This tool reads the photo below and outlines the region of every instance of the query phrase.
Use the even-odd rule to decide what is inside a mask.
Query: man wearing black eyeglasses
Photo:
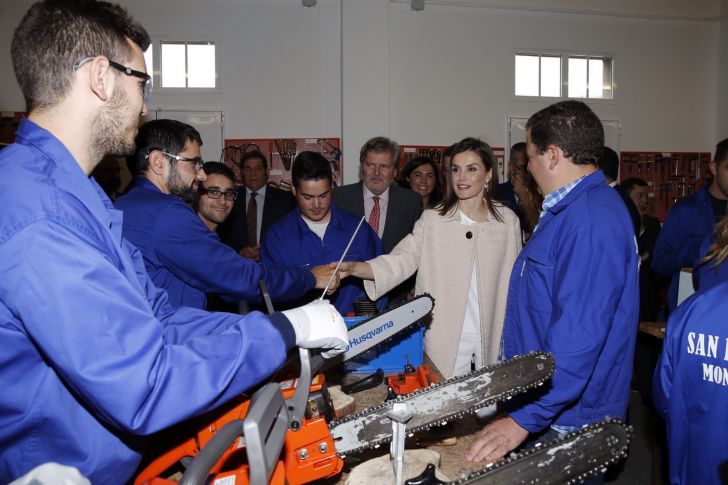
[[[219,162],[206,162],[203,166],[203,170],[206,175],[206,181],[201,184],[198,190],[199,194],[196,204],[197,214],[211,231],[215,232],[219,224],[223,223],[229,216],[233,208],[233,203],[238,198],[238,193],[235,189],[234,182],[234,174],[231,169],[224,164]]]
[[[200,149],[202,142],[199,132],[191,126],[175,120],[153,120],[140,127],[134,155],[128,158],[130,172],[135,175],[126,194],[118,199],[116,206],[124,212],[123,235],[141,251],[147,271],[155,284],[168,292],[170,304],[175,307],[187,306],[201,309],[206,307],[206,293],[213,293],[231,301],[261,302],[258,281],[265,279],[273,301],[291,300],[299,297],[314,288],[325,288],[333,270],[327,265],[315,266],[311,268],[268,266],[242,258],[231,248],[221,242],[218,236],[207,228],[188,204],[196,201],[199,184],[206,180]]]
[[[0,483],[8,483],[49,461],[76,468],[93,483],[127,484],[138,466],[150,435],[221,405],[264,380],[281,365],[293,346],[327,348],[324,357],[344,350],[348,341],[344,322],[331,305],[306,306],[289,312],[240,316],[169,305],[167,294],[151,283],[140,251],[122,236],[122,216],[90,174],[103,156],[133,153],[140,116],[146,113],[147,74],[143,53],[150,43],[149,34],[118,5],[95,0],[43,0],[32,5],[13,34],[11,51],[14,70],[29,113],[20,123],[15,142],[0,151],[0,281]],[[145,152],[153,164],[163,166],[166,187],[183,192],[196,183],[200,147],[191,142],[175,150],[163,143]],[[190,259],[201,257],[192,246],[185,256]],[[20,186],[33,197],[16,197]]]

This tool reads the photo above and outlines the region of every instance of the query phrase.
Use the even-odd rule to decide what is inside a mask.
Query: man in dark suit
[[[637,207],[628,194],[620,186],[618,182],[619,162],[619,156],[614,150],[604,145],[602,154],[597,164],[604,174],[606,182],[620,194],[628,210],[632,222],[636,237],[640,235],[641,217]]]
[[[411,232],[422,211],[422,201],[420,196],[393,183],[397,172],[399,155],[399,147],[397,143],[385,137],[375,137],[366,142],[360,151],[360,182],[335,188],[333,192],[333,199],[337,206],[360,217],[364,215],[372,228],[381,237],[384,253],[389,253],[405,236]]]
[[[518,187],[523,184],[527,169],[528,158],[526,152],[526,142],[520,142],[513,145],[510,150],[508,169],[508,181],[499,184],[496,193],[498,200],[504,204],[514,212],[518,217],[521,224],[521,228],[524,233],[530,232],[525,219],[524,210],[517,197],[514,189],[514,185]]]
[[[268,229],[272,224],[295,208],[295,201],[291,193],[267,185],[269,173],[267,159],[260,151],[255,151],[244,153],[239,163],[244,186],[238,188],[238,196],[235,202],[232,216],[228,218],[226,222],[220,225],[218,232],[223,242],[234,248],[241,256],[256,261],[260,260],[260,243]]]

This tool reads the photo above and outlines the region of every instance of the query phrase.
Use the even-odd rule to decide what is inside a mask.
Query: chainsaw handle
[[[346,394],[350,394],[356,392],[358,392],[372,388],[382,383],[384,378],[384,371],[379,367],[375,372],[349,384],[342,386],[341,390]]]
[[[188,467],[178,485],[201,485],[207,483],[210,471],[239,436],[243,436],[249,467],[249,484],[254,485],[266,485],[280,457],[288,427],[288,416],[280,387],[277,383],[268,383],[252,395],[247,414],[244,420],[234,420],[219,429]]]

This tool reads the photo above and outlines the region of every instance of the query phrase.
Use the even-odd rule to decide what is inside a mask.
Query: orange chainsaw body
[[[430,385],[438,382],[438,380],[427,364],[420,365],[415,369],[411,364],[406,364],[404,372],[387,377],[387,386],[398,395],[402,395],[409,394],[421,388],[429,387]]]
[[[333,476],[339,473],[343,467],[343,462],[337,455],[332,437],[325,419],[309,401],[310,418],[304,418],[298,431],[287,431],[282,456],[270,480],[270,484],[283,484],[298,485]],[[194,436],[183,441],[164,453],[149,464],[136,478],[134,485],[163,485],[176,483],[175,481],[163,478],[166,471],[185,457],[195,457],[199,452],[225,424],[245,417],[249,406],[249,397],[245,395],[245,400],[231,403],[207,417],[207,424],[198,429]],[[210,472],[215,479],[236,476],[236,484],[248,485],[248,465],[245,461],[244,447],[240,447],[240,439],[234,442]],[[280,383],[285,400],[293,397],[298,379],[291,379]],[[313,378],[310,388],[310,396],[322,392],[324,385],[324,376],[320,374]]]

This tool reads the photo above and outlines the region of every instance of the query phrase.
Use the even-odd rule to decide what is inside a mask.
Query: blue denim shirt
[[[296,267],[282,267],[270,268],[240,256],[231,248],[220,241],[219,237],[206,226],[195,212],[177,196],[163,193],[146,178],[136,177],[125,195],[121,196],[116,203],[116,207],[124,212],[123,235],[141,251],[147,271],[153,282],[168,292],[170,304],[176,307],[181,306],[204,308],[206,303],[206,293],[216,293],[229,300],[261,301],[259,290],[259,280],[265,279],[271,298],[275,301],[299,297],[315,286],[315,279],[309,269]]]
[[[284,316],[214,314],[191,308],[175,309],[168,304],[166,293],[156,288],[148,278],[139,251],[121,236],[122,214],[116,210],[97,184],[86,176],[64,145],[47,131],[27,120],[21,121],[16,142],[0,152],[0,261],[0,475],[0,482],[6,483],[49,460],[76,467],[94,483],[124,484],[138,466],[147,435],[193,416],[212,409],[261,381],[282,363],[293,342],[292,329]]]

